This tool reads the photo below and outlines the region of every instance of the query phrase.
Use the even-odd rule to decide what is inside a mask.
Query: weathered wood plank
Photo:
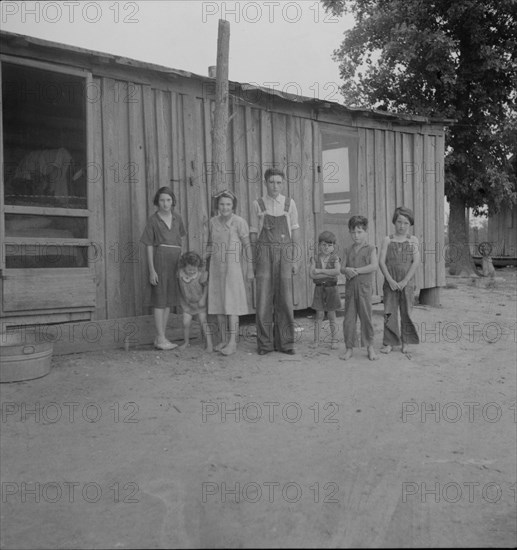
[[[435,214],[436,218],[435,229],[435,240],[437,243],[437,261],[436,270],[437,268],[435,286],[445,286],[446,282],[445,271],[445,258],[444,209],[444,138],[436,138],[435,152],[436,156],[435,160],[437,168],[438,176],[436,184],[436,193]]]
[[[133,100],[129,104],[129,161],[132,172],[128,182],[131,200],[130,206],[131,228],[131,237],[134,255],[132,258],[134,275],[133,280],[133,291],[136,315],[143,315],[147,313],[146,303],[150,300],[150,291],[148,283],[148,272],[146,258],[145,246],[140,243],[140,238],[146,223],[147,215],[147,186],[145,164],[145,136],[143,116],[143,101],[142,86],[133,83],[135,92]]]
[[[358,155],[357,200],[355,211],[356,214],[367,215],[368,209],[368,196],[367,173],[367,131],[364,129],[359,129],[358,132],[359,139],[358,148]]]
[[[118,154],[118,122],[116,114],[115,93],[116,81],[109,78],[102,78],[102,108],[103,164],[105,205],[104,209],[105,229],[105,247],[104,251],[106,266],[106,273],[105,278],[107,305],[106,314],[107,318],[117,317],[121,301],[121,283],[119,258],[120,248],[119,218],[120,214],[117,190],[121,190],[119,180],[120,176],[120,166]]]
[[[375,135],[373,130],[366,130],[366,194],[367,198],[366,203],[366,212],[360,214],[367,217],[369,221],[369,233],[373,243],[377,237],[377,226],[375,218],[375,186]]]
[[[424,230],[424,196],[423,192],[424,182],[424,160],[423,139],[422,135],[415,134],[413,137],[414,149],[414,167],[413,190],[413,210],[415,217],[415,224],[412,230],[413,234],[417,236],[420,243],[425,239]],[[424,269],[420,266],[415,275],[415,284],[418,289],[423,288],[423,277]]]
[[[200,138],[198,114],[195,103],[195,98],[186,95],[183,99],[183,113],[185,156],[186,182],[185,186],[187,197],[187,217],[186,224],[188,243],[188,249],[202,254],[203,239],[202,226],[203,214],[200,205],[201,179],[200,160],[198,157],[198,148],[196,143]]]
[[[413,139],[413,135],[405,133],[402,136],[402,175],[403,201],[398,206],[403,206],[413,209],[413,182],[415,170],[414,160]]]
[[[126,317],[135,315],[134,287],[135,283],[134,262],[136,254],[135,244],[132,237],[131,202],[130,182],[134,177],[134,168],[130,165],[129,148],[130,137],[129,128],[129,102],[134,91],[128,82],[117,82],[121,99],[115,102],[116,136],[117,149],[115,166],[117,171],[115,186],[108,189],[106,195],[108,199],[114,203],[116,212],[114,230],[118,233],[114,236],[113,255],[110,250],[108,269],[115,269],[119,270],[120,292],[120,303],[113,303],[110,307],[114,308],[111,317]]]
[[[205,196],[208,207],[208,213],[209,217],[216,215],[212,208],[211,175],[213,169],[212,162],[212,139],[213,117],[214,102],[208,98],[203,98],[202,103],[203,114],[204,144],[204,156],[203,179],[205,190]],[[208,235],[208,227],[204,231]]]
[[[300,247],[296,253],[296,260],[300,262],[300,268],[297,274],[293,276],[293,303],[295,307],[302,308],[306,298],[306,287],[307,277],[305,272],[307,264],[306,251],[306,243],[311,239],[311,235],[307,230],[307,225],[305,222],[312,209],[310,204],[308,213],[300,184],[301,173],[300,172],[301,164],[300,141],[301,138],[299,121],[291,116],[287,116],[286,123],[286,177],[290,191],[290,195],[294,200],[298,211],[300,226]]]
[[[96,292],[94,276],[89,270],[76,273],[72,269],[55,273],[40,273],[40,270],[18,270],[12,275],[8,269],[3,276],[3,310],[7,312],[81,307],[95,307],[96,301]]]
[[[273,151],[272,128],[271,113],[261,110],[260,113],[261,119],[260,123],[261,135],[260,134],[261,142],[261,154],[262,176],[262,181],[264,173],[268,168],[273,166],[274,155]]]
[[[208,196],[207,189],[211,191],[209,183],[210,181],[205,172],[206,166],[206,162],[204,142],[204,107],[203,102],[200,98],[196,98],[195,101],[197,128],[195,143],[196,151],[195,155],[197,160],[197,182],[196,187],[197,191],[200,226],[199,230],[200,232],[201,248],[198,252],[202,253],[204,246],[208,239],[208,228],[211,209],[211,197]]]
[[[402,134],[397,131],[394,135],[394,159],[395,181],[395,206],[399,206],[404,204],[403,189],[403,176],[402,157],[403,159],[402,150]]]
[[[145,146],[145,177],[147,184],[147,213],[149,217],[154,211],[153,198],[159,187],[156,132],[154,98],[152,89],[148,86],[143,86],[143,108],[144,124]]]
[[[273,158],[275,166],[285,171],[287,164],[287,137],[286,116],[282,114],[272,114],[272,128]],[[290,195],[292,191],[290,182],[286,182],[285,188],[285,194]]]
[[[303,197],[304,215],[300,222],[305,225],[305,249],[306,259],[314,254],[315,246],[317,245],[316,222],[314,213],[313,194],[313,190],[316,185],[314,163],[312,124],[310,120],[304,119],[299,119],[300,129],[300,158],[301,178],[298,185],[300,185]],[[313,288],[312,280],[305,273],[305,298],[308,306],[312,302]]]
[[[423,203],[424,207],[423,212],[424,217],[423,224],[422,242],[420,247],[423,265],[423,287],[432,287],[436,286],[436,277],[437,243],[435,239],[436,209],[435,205],[436,199],[436,188],[439,175],[436,170],[435,161],[435,141],[434,137],[428,136],[424,136],[423,141],[423,149],[424,164],[422,181],[423,189]]]
[[[397,197],[396,166],[395,136],[394,132],[388,131],[385,134],[385,160],[386,172],[385,176],[386,186],[385,223],[385,236],[391,231],[391,222],[394,210],[397,205],[396,201]],[[378,241],[379,245],[381,241]]]
[[[247,161],[247,131],[244,107],[238,105],[234,105],[234,115],[232,120],[233,130],[231,146],[232,146],[234,155],[234,162],[231,168],[234,173],[234,191],[238,199],[237,214],[247,220],[249,220],[249,213],[248,209],[249,199],[248,184],[244,175]]]
[[[378,130],[374,131],[374,157],[375,175],[373,180],[375,187],[375,231],[373,234],[375,237],[375,243],[380,243],[388,230],[387,221],[387,214],[386,209],[388,200],[387,199],[390,190],[388,187],[386,175],[386,155],[387,157],[385,137],[386,132]]]
[[[107,313],[106,307],[107,301],[106,274],[106,243],[104,221],[105,202],[104,197],[104,175],[103,140],[98,138],[92,140],[91,157],[91,162],[88,166],[87,179],[90,183],[88,200],[91,205],[91,212],[89,220],[89,233],[96,251],[98,251],[92,264],[96,282],[96,304],[94,316],[97,319],[107,319]],[[96,136],[101,136],[103,131],[102,116],[102,102],[98,100],[90,103],[92,133]],[[100,91],[102,82],[95,78],[94,83]]]

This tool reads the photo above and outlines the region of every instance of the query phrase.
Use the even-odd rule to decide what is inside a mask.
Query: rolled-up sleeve
[[[146,225],[141,237],[140,242],[147,246],[153,246],[156,242],[156,238],[154,230],[154,226],[152,218],[149,218]]]

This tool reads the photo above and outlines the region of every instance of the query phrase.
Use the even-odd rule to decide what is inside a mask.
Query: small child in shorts
[[[180,257],[178,273],[179,291],[179,299],[183,312],[184,343],[178,349],[184,349],[189,346],[190,328],[193,316],[197,316],[202,328],[206,341],[206,351],[213,352],[212,344],[211,331],[207,321],[207,289],[208,275],[207,271],[203,269],[203,262],[201,257],[195,252],[186,252]]]
[[[319,235],[318,242],[318,256],[310,258],[310,268],[309,275],[313,279],[315,286],[313,301],[311,307],[316,311],[314,327],[314,343],[309,345],[312,349],[319,346],[321,341],[320,338],[321,327],[326,311],[329,320],[331,343],[331,349],[338,349],[336,317],[336,310],[341,309],[341,301],[338,290],[337,283],[338,276],[340,272],[340,260],[335,251],[336,237],[332,232],[324,231]]]

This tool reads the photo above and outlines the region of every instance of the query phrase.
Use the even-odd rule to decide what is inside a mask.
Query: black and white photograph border
[[[477,189],[463,204],[465,238],[457,239],[457,205],[449,183],[451,131],[462,127],[450,110],[395,111],[382,103],[351,103],[362,89],[348,85],[343,46],[360,19],[388,17],[382,10],[362,11],[363,1],[1,2],[0,54],[2,89],[0,216],[0,549],[179,548],[342,548],[514,547],[517,539],[517,266],[517,207],[503,194],[482,204]],[[193,306],[175,286],[170,308],[158,304],[154,289],[167,269],[142,238],[154,213],[178,242],[158,245],[196,252],[199,272],[215,279],[217,267],[233,261],[242,272],[245,314],[213,312],[209,283]],[[264,322],[256,307],[264,298],[264,282],[257,268],[274,211],[260,212],[259,198],[272,199],[268,168],[288,200],[278,208],[287,229],[267,250],[290,268],[288,282],[272,285],[294,313],[292,323],[275,322],[279,297],[273,298],[273,322]],[[386,345],[386,285],[391,278],[399,296],[409,296],[409,313],[420,343],[401,345]],[[398,238],[397,206],[409,217],[410,263],[416,264],[409,288],[392,274],[382,243]],[[345,345],[344,321],[355,298],[350,290],[353,279],[371,307],[373,343],[365,342],[360,320],[353,349]],[[367,268],[351,263],[351,216],[365,216],[364,239],[374,250]],[[341,307],[331,313],[313,309],[318,267],[322,257],[324,287],[336,287]],[[501,189],[515,186],[515,153],[507,155]],[[241,239],[222,243],[213,234],[215,216]],[[328,269],[320,242],[333,246],[340,269]],[[392,43],[404,44],[407,29],[398,25]],[[242,218],[252,238],[231,227],[236,218]],[[224,298],[239,293],[233,279]],[[364,76],[377,54],[357,70]],[[517,26],[517,14],[508,13],[507,24]],[[452,48],[445,38],[435,48]],[[514,111],[507,124],[515,133]],[[461,0],[458,11],[472,2]]]

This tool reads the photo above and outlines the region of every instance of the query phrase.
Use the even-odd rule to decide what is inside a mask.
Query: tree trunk
[[[464,202],[459,198],[454,198],[449,201],[449,211],[448,234],[449,242],[447,252],[447,257],[449,261],[449,274],[454,275],[476,276],[477,274],[470,251],[469,242],[468,223],[466,217],[466,210]]]

